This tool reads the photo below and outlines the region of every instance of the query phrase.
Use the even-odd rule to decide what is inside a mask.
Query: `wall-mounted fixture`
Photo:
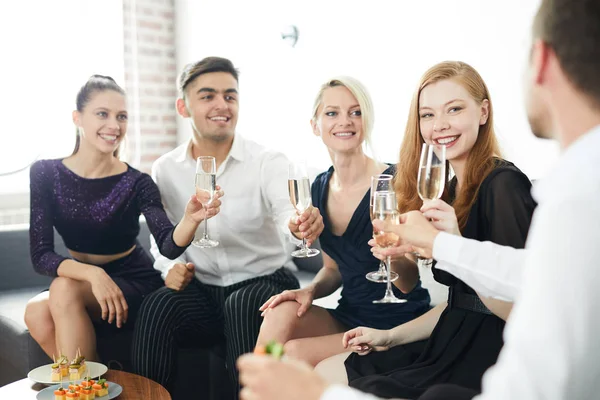
[[[299,34],[298,28],[294,25],[291,25],[284,27],[282,33],[281,31],[281,36],[283,40],[287,42],[291,47],[295,47],[296,44],[298,40]]]

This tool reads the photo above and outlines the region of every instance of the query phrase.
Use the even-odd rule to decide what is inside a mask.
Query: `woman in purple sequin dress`
[[[191,241],[200,222],[219,211],[220,201],[214,201],[210,208],[203,208],[194,195],[189,199],[183,219],[174,227],[163,209],[158,188],[150,176],[133,168],[118,159],[119,146],[125,137],[127,125],[126,103],[123,90],[109,77],[93,75],[79,92],[76,101],[77,109],[73,113],[73,120],[77,128],[76,146],[72,155],[63,159],[37,161],[30,169],[31,206],[30,229],[30,247],[32,263],[38,273],[54,277],[49,289],[30,300],[25,313],[25,321],[32,336],[49,356],[63,354],[73,358],[78,348],[87,359],[97,359],[94,324],[107,324],[120,328],[133,325],[137,309],[145,296],[163,285],[160,273],[153,268],[153,261],[137,240],[140,229],[139,216],[143,214],[162,254],[169,258],[175,258],[184,252]],[[54,228],[60,234],[69,252],[69,258],[54,252]]]

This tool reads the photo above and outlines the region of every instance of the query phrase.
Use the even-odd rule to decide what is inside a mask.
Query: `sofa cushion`
[[[40,286],[17,290],[5,291],[0,294],[0,345],[2,359],[7,362],[13,368],[14,372],[24,377],[31,369],[44,364],[50,361],[48,357],[44,354],[36,343],[31,339],[23,318],[27,301],[48,287]],[[0,368],[0,375],[2,375],[5,368],[4,363]]]

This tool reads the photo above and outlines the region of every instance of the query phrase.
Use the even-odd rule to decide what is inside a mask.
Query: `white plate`
[[[67,384],[72,383],[80,383],[83,379],[73,381],[69,379],[69,376],[63,377],[62,381],[58,382],[51,380],[51,370],[52,372],[51,363],[34,369],[29,372],[28,378],[36,382],[40,383],[53,385],[59,383]],[[99,377],[107,372],[108,367],[98,362],[86,361],[87,370],[82,376],[82,378],[88,377],[93,378]]]
[[[122,393],[123,389],[119,384],[113,382],[107,381],[108,385],[109,385],[108,390],[108,396],[96,397],[94,398],[103,400],[116,398],[118,396]],[[54,391],[61,385],[54,385],[44,389],[39,392],[36,397],[37,400],[55,400]]]

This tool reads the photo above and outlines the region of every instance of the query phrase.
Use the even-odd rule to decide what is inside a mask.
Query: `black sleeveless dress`
[[[437,270],[434,265],[433,272],[435,280],[450,287],[448,304],[428,340],[395,347],[385,352],[372,353],[366,356],[360,356],[354,353],[345,362],[350,386],[383,398],[416,398],[433,384],[450,383],[480,391],[482,377],[485,371],[495,363],[503,344],[502,334],[505,322],[485,309],[474,312],[474,307],[465,307],[455,300],[477,296],[470,287],[445,271]],[[519,248],[524,247],[533,212],[536,205],[530,194],[531,184],[527,176],[511,163],[498,158],[496,167],[482,182],[462,233],[463,237]],[[456,181],[449,185],[451,199]]]

